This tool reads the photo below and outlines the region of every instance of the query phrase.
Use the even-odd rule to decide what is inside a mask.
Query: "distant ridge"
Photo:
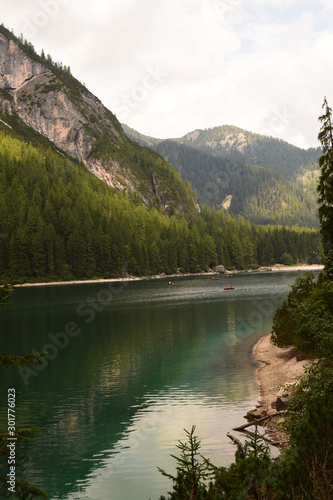
[[[252,133],[233,126],[227,125],[204,130],[197,129],[180,138],[165,140],[157,139],[143,135],[123,125],[124,130],[133,139],[156,150],[179,171],[184,181],[190,181],[202,202],[213,206],[226,208],[231,214],[242,215],[255,223],[266,224],[282,224],[318,227],[316,186],[319,172],[317,160],[320,155],[320,148],[312,148],[304,150],[281,140]]]

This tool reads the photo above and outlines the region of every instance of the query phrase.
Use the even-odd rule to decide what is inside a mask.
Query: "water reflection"
[[[76,322],[81,331],[39,374],[29,377],[29,385],[25,386],[19,375],[10,370],[4,373],[2,388],[17,387],[17,412],[20,417],[20,426],[40,426],[43,434],[29,446],[31,458],[26,464],[27,477],[48,492],[51,499],[72,499],[77,498],[127,500],[158,497],[170,487],[169,482],[157,472],[156,465],[171,470],[175,465],[169,455],[174,452],[177,439],[184,439],[183,429],[195,424],[203,445],[203,452],[218,465],[229,463],[234,455],[234,448],[224,434],[241,421],[244,414],[258,396],[254,366],[251,356],[251,347],[257,337],[270,327],[272,313],[258,315],[254,325],[249,320],[257,304],[274,295],[282,301],[296,275],[260,275],[239,276],[235,278],[236,287],[231,294],[223,292],[223,281],[215,283],[208,278],[175,279],[175,285],[169,288],[164,281],[136,282],[122,287],[95,312],[93,321],[87,322],[88,315],[78,315],[78,307],[96,298],[105,285],[92,285],[22,289],[15,291],[13,305],[1,311],[0,330],[13,332],[12,338],[2,338],[2,350],[16,354],[28,352],[33,348],[40,351],[50,340],[49,333],[63,332],[68,321]]]

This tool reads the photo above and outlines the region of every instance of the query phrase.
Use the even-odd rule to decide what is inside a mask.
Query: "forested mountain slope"
[[[190,188],[183,183],[180,177],[163,158],[149,149],[141,147],[136,143],[128,139],[116,117],[92,94],[77,80],[72,76],[69,68],[53,63],[51,56],[45,56],[44,51],[39,57],[29,42],[17,38],[1,25],[0,30],[0,120],[15,128],[20,119],[29,127],[51,141],[61,151],[81,162],[94,174],[110,186],[119,189],[136,196],[148,207],[159,206],[163,212],[171,214],[178,211],[185,213],[199,208],[197,200]]]
[[[256,223],[265,224],[282,224],[318,227],[317,202],[316,189],[319,171],[317,161],[320,154],[320,148],[316,149],[303,150],[280,140],[251,133],[233,126],[225,126],[204,130],[196,130],[178,139],[161,140],[143,135],[123,125],[128,136],[137,141],[156,150],[173,165],[185,181],[190,181],[202,202],[217,207],[223,207],[231,213],[239,214]]]
[[[235,217],[222,210],[206,207],[200,212],[198,201],[189,184],[184,183],[179,173],[156,152],[128,138],[112,113],[62,66],[43,53],[39,57],[28,42],[17,39],[2,26],[0,32],[0,282],[74,279],[184,272],[201,272],[219,264],[232,268],[242,269],[275,263],[316,262],[318,258],[318,235],[316,231],[255,226],[241,217]]]
[[[292,145],[282,140],[253,133],[234,126],[227,125],[204,130],[196,130],[187,134],[176,141],[180,143],[191,146],[202,151],[209,152],[215,156],[225,156],[226,152],[229,156],[244,160],[248,163],[254,164],[268,168],[274,172],[288,178],[294,178],[297,173],[307,168],[312,169],[317,163],[320,153],[320,148],[312,148],[305,150]]]
[[[203,213],[194,212],[186,217],[180,214],[168,216],[159,208],[148,209],[139,199],[129,197],[123,192],[110,187],[87,171],[84,165],[77,163],[50,147],[45,139],[37,145],[39,135],[33,136],[35,145],[20,139],[17,132],[0,122],[0,282],[105,277],[183,272],[200,272],[218,264],[240,269],[279,262],[285,263],[318,261],[318,232],[289,230],[279,227],[262,228],[213,208],[204,208]]]
[[[212,206],[221,207],[236,215],[244,215],[247,219],[260,224],[275,224],[308,226],[313,227],[318,226],[318,220],[315,189],[316,177],[308,179],[293,181],[275,173],[270,169],[245,163],[243,160],[228,156],[216,156],[173,141],[163,141],[156,146],[159,153],[167,159],[181,174],[183,179],[191,182],[202,202]]]

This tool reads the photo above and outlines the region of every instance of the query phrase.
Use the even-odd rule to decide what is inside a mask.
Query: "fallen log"
[[[234,428],[231,430],[237,431],[241,431],[253,425],[256,425],[260,423],[270,419],[271,418],[282,415],[284,412],[282,411],[278,411],[280,412],[272,413],[274,414],[267,415],[261,418],[257,419],[254,420],[236,428]]]
[[[266,415],[266,416],[259,419],[254,420],[238,427],[237,428],[233,428],[232,430],[237,431],[241,431],[253,425],[257,425],[257,424],[267,420],[271,418],[273,416],[271,415]]]
[[[250,436],[254,438],[256,437],[259,438],[266,443],[272,446],[278,447],[288,443],[288,441],[274,441],[266,436],[265,434],[263,435],[256,434],[253,432],[246,430],[243,431],[243,432],[246,436]]]
[[[235,436],[231,434],[228,432],[226,435],[236,444],[240,446],[242,446],[242,444],[240,440]]]
[[[289,441],[287,440],[283,441],[277,441],[270,443],[272,446],[278,447],[289,444]]]

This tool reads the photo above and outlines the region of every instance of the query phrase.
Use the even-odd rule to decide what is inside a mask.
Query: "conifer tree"
[[[329,275],[333,276],[333,137],[332,110],[328,105],[327,100],[325,96],[323,106],[325,113],[318,118],[322,124],[318,138],[322,145],[322,154],[319,160],[319,166],[321,170],[321,174],[318,186],[319,200],[319,215],[325,263],[325,270]]]

